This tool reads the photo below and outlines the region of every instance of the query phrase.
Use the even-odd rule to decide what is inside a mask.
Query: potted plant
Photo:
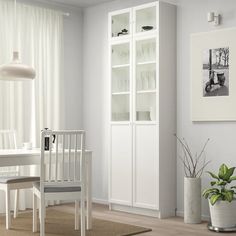
[[[205,189],[203,192],[203,196],[207,199],[209,199],[209,206],[210,210],[211,222],[212,226],[220,228],[230,228],[236,226],[236,198],[235,200],[236,192],[236,186],[232,186],[232,182],[236,180],[236,176],[233,176],[235,167],[228,168],[224,163],[219,167],[219,173],[215,174],[211,172],[208,172],[213,179],[210,183],[212,188]]]
[[[185,176],[184,179],[184,223],[194,224],[201,223],[201,176],[203,172],[205,167],[208,165],[209,161],[206,162],[206,158],[203,154],[209,139],[205,143],[199,154],[195,152],[195,156],[190,149],[188,144],[185,139],[181,139],[176,135],[175,135],[178,141],[182,146],[183,154],[178,156],[183,163]]]

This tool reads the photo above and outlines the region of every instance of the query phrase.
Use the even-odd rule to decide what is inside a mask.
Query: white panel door
[[[132,128],[130,124],[125,125],[112,125],[111,130],[111,163],[110,169],[111,167],[111,173],[110,171],[111,176],[110,191],[111,196],[110,202],[114,203],[126,205],[132,205]]]
[[[134,146],[135,144],[134,151],[134,183],[133,190],[134,194],[133,199],[133,206],[140,207],[152,209],[158,209],[158,148],[158,127],[155,125],[140,124],[136,124],[135,127],[134,138],[135,136]]]

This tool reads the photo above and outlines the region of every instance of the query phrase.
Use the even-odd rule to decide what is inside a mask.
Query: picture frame
[[[217,30],[209,32],[191,34],[191,97],[191,117],[192,121],[232,121],[236,120],[236,46],[235,42],[236,34],[236,28],[229,28],[227,29]]]

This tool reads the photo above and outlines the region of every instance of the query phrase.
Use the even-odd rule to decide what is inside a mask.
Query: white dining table
[[[35,165],[40,165],[40,157],[41,151],[38,147],[34,149],[29,150],[23,149],[8,149],[0,150],[0,167],[18,166]],[[86,167],[87,171],[85,172],[87,173],[86,180],[86,201],[87,221],[87,229],[91,229],[92,227],[92,151],[88,150],[85,151]]]

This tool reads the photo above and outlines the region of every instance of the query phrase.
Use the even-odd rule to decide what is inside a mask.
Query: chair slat
[[[15,130],[0,130],[0,149],[15,149],[17,148],[16,139],[16,134]],[[21,173],[18,172],[20,171],[19,167],[1,167],[0,170],[0,175],[3,176],[17,176]]]

